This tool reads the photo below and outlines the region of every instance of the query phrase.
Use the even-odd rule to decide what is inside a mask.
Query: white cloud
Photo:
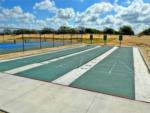
[[[150,25],[150,15],[149,17],[150,11],[150,4],[142,2],[144,1],[142,0],[134,0],[128,7],[124,7],[122,6],[116,5],[116,17],[123,20],[124,21],[130,23],[133,27],[135,23],[137,25],[138,23],[140,28],[140,24]]]
[[[59,18],[55,17],[51,17],[53,18],[48,18],[46,19],[46,23],[51,27],[56,29],[60,27],[61,26],[70,26],[67,20],[63,20]]]
[[[92,14],[91,13],[95,14],[99,14],[105,12],[111,11],[113,7],[113,5],[109,3],[105,2],[100,2],[102,3],[96,3],[91,6],[88,8],[87,9],[85,12],[88,14],[88,13]]]
[[[16,6],[11,9],[6,9],[1,7],[0,10],[2,16],[3,14],[4,18],[8,19],[6,18],[12,18],[10,17],[14,18],[22,14],[23,14],[23,13],[22,9],[18,6]]]
[[[40,26],[47,26],[45,21],[43,20],[36,20],[36,23]]]
[[[25,22],[28,23],[33,22],[35,18],[35,16],[29,13],[23,13],[22,15],[18,16],[18,20],[19,18],[20,20]]]
[[[85,10],[85,12],[80,13],[78,12],[75,19],[75,23],[79,26],[82,26],[87,27],[85,26],[98,28],[102,25],[100,25],[102,21],[101,17],[103,14],[107,14],[108,12],[112,11],[113,7],[113,5],[109,3],[105,2],[100,2],[102,3],[96,3],[91,6]]]
[[[35,3],[34,8],[33,6],[34,9],[43,10],[47,10],[51,12],[55,13],[55,17],[63,19],[70,19],[74,17],[75,15],[74,9],[72,8],[58,8],[55,6],[55,2],[52,0],[44,0],[38,3]]]
[[[144,3],[143,0],[133,0],[132,2],[128,0],[127,3],[130,5],[126,6],[122,6],[118,4],[115,4],[119,1],[117,0],[115,0],[115,2],[114,4],[106,3],[100,2],[102,3],[97,3],[91,6],[84,11],[86,12],[78,13],[75,19],[76,24],[80,25],[81,26],[91,26],[96,28],[113,27],[114,29],[118,29],[120,26],[124,25],[128,25],[132,26],[136,33],[137,33],[144,28],[140,27],[143,26],[149,26],[150,28],[150,4],[148,3]],[[114,14],[109,13],[107,12],[114,11]],[[102,16],[100,15],[105,14]],[[99,27],[100,26],[102,27]]]
[[[47,25],[46,21],[42,20],[36,20],[34,24],[32,26],[33,28],[37,28],[41,29],[49,26]]]
[[[129,0],[126,1],[127,4],[131,4],[131,1]]]
[[[22,22],[29,23],[34,21],[35,17],[34,15],[30,13],[24,12],[23,11],[21,8],[22,7],[16,6],[10,9],[6,9],[2,7],[0,7],[0,15],[1,21],[6,21],[10,22],[13,21],[18,22]]]
[[[70,19],[74,17],[75,15],[75,13],[73,9],[71,8],[67,8],[63,9],[62,8],[58,9],[58,10],[56,14],[57,17],[63,19]]]
[[[132,26],[135,31],[136,29],[136,33],[142,30],[146,27],[150,26],[150,3],[146,3],[145,4],[143,0],[133,0],[131,3],[131,0],[126,0],[127,5],[129,6],[123,6],[118,4],[118,0],[115,0],[113,4],[106,2],[102,2],[96,3],[88,7],[85,11],[81,12],[75,12],[73,8],[57,8],[54,1],[52,0],[42,0],[41,2],[37,3],[34,5],[34,9],[39,9],[33,11],[44,10],[48,10],[51,14],[51,11],[54,15],[50,18],[51,17],[42,20],[36,19],[36,18],[33,14],[26,12],[23,11],[21,7],[18,6],[8,9],[1,7],[0,8],[0,21],[11,21],[9,20],[14,19],[12,20],[19,23],[16,25],[24,26],[29,24],[30,27],[30,25],[35,27],[36,28],[49,27],[58,28],[58,27],[63,25],[72,26],[79,26],[90,27],[100,29],[107,27],[111,27],[117,30],[120,26],[124,25],[128,25]]]
[[[38,3],[35,3],[35,4],[33,8],[35,9],[44,10],[55,11],[56,10],[55,3],[55,2],[51,0],[44,0]]]

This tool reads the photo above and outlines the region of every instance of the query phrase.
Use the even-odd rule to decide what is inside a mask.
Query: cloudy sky
[[[126,25],[130,25],[135,31],[137,33],[149,27],[150,27],[150,0],[0,0],[0,26],[22,27],[29,28],[35,28],[40,29],[46,27],[54,28],[56,29],[61,26],[64,25],[72,27],[82,26],[85,27],[90,27],[102,30],[103,29],[107,27],[109,27],[113,28],[117,30],[120,26]]]

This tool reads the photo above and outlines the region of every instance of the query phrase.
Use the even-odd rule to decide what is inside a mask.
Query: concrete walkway
[[[135,99],[138,100],[143,101],[150,102],[150,73],[149,73],[147,68],[139,51],[138,48],[134,47],[133,50],[134,61],[135,81]]]
[[[24,78],[6,74],[0,73],[0,109],[2,109],[11,113],[149,113],[150,105],[149,103],[140,102],[126,99],[97,93],[87,91],[68,87],[40,81],[32,80],[33,79]]]

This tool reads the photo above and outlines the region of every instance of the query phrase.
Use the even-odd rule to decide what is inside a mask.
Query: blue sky
[[[107,27],[111,27],[117,30],[121,26],[126,25],[130,25],[137,33],[149,27],[150,27],[150,1],[148,0],[0,0],[0,26],[24,27],[27,28],[36,28],[41,29],[45,27],[55,28],[56,29],[63,25],[69,26],[72,27],[79,27],[79,26],[96,28],[101,30]]]

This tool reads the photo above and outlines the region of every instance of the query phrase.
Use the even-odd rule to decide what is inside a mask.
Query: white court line
[[[110,76],[113,70],[117,64],[117,62],[115,62],[112,66],[108,73]]]
[[[39,53],[32,55],[25,56],[14,58],[4,60],[0,60],[0,63],[14,60],[19,60],[20,59],[32,57],[42,55],[48,54],[52,53],[59,52],[66,50],[75,49],[82,47],[86,46],[85,45],[81,45],[83,46],[75,47],[67,48],[59,50],[50,51],[50,52]]]
[[[101,47],[99,46],[95,46],[97,47],[92,48],[82,51],[71,54],[64,56],[53,59],[38,63],[35,63],[28,65],[13,69],[6,71],[4,72],[10,74],[14,74],[27,70],[37,67],[50,63],[63,59],[77,55],[85,52],[90,51]]]
[[[94,59],[78,68],[75,69],[64,75],[53,81],[51,82],[64,85],[69,85],[78,78],[92,68],[101,61],[116,50],[118,47],[113,47],[112,49],[108,51]]]
[[[143,101],[150,102],[150,75],[144,61],[143,60],[143,59],[138,49],[139,48],[134,47],[133,50],[134,63],[135,79],[135,99],[138,100]]]

